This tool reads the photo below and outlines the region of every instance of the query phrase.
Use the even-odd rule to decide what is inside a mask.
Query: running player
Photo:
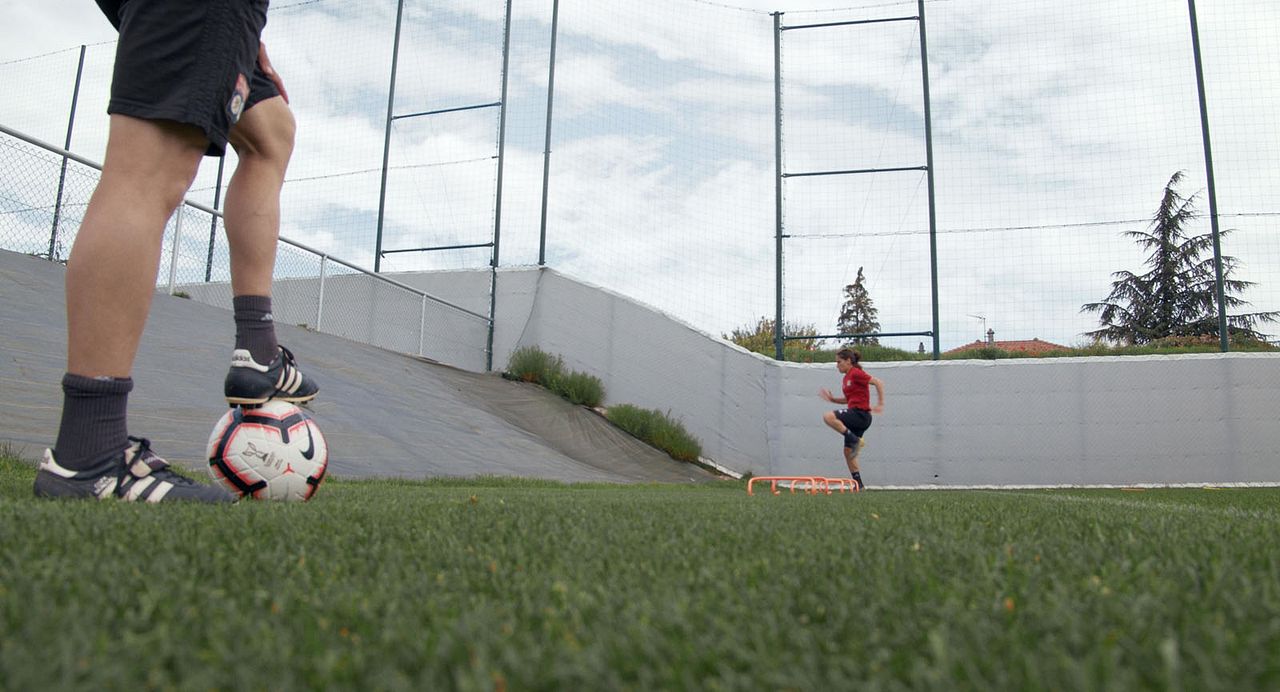
[[[884,408],[884,386],[882,381],[866,372],[859,364],[861,356],[858,351],[846,348],[838,351],[836,365],[843,378],[842,384],[843,398],[835,397],[827,388],[821,388],[819,393],[822,398],[830,403],[843,404],[846,408],[825,413],[823,417],[824,422],[844,438],[844,457],[852,478],[861,488],[865,487],[861,477],[858,456],[864,443],[863,436],[872,423],[872,413],[881,414]],[[870,386],[874,386],[877,392],[877,404],[874,408],[870,406]]]

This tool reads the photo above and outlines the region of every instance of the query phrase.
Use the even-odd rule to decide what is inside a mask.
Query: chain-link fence
[[[277,253],[273,289],[273,311],[275,319],[396,351],[423,356],[475,371],[487,368],[488,318],[282,237]],[[6,172],[7,193],[0,201],[0,247],[65,263],[85,208],[98,180],[99,169],[94,163],[0,126],[0,169]],[[182,204],[166,226],[157,282],[159,289],[223,308],[231,307],[230,263],[221,214],[197,202]]]

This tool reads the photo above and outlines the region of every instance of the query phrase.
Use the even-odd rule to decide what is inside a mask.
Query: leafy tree
[[[863,268],[859,266],[855,282],[845,287],[844,294],[846,299],[837,323],[837,329],[840,334],[852,335],[878,332],[881,327],[877,320],[878,313],[866,287]],[[861,337],[854,340],[858,344],[879,344],[878,338],[872,337]]]
[[[731,334],[721,336],[726,339],[751,351],[771,357],[776,355],[774,339],[774,327],[776,320],[766,317],[761,317],[756,324],[734,329]],[[818,350],[822,340],[806,338],[784,341],[784,359],[793,361],[810,360],[804,355]],[[784,335],[790,337],[816,337],[818,333],[815,325],[802,325],[784,321]]]
[[[1197,195],[1184,196],[1176,190],[1184,175],[1181,170],[1173,175],[1165,187],[1161,202],[1148,230],[1127,232],[1148,254],[1145,265],[1150,270],[1143,274],[1121,271],[1115,272],[1110,294],[1104,300],[1083,305],[1080,311],[1099,313],[1100,329],[1085,333],[1094,340],[1130,345],[1144,344],[1168,337],[1218,335],[1216,277],[1212,253],[1213,241],[1211,233],[1195,236],[1187,236],[1187,223],[1199,217],[1195,205]],[[1280,317],[1280,311],[1228,315],[1228,328],[1234,337],[1262,340],[1267,336],[1255,330],[1256,325],[1276,322]],[[1222,260],[1225,305],[1229,311],[1250,304],[1236,296],[1254,283],[1231,278],[1239,264],[1235,258],[1223,255]],[[1231,231],[1222,229],[1220,237],[1225,238]]]

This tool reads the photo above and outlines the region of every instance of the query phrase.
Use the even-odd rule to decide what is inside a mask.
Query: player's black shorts
[[[265,24],[269,0],[97,0],[99,6],[120,33],[108,112],[152,120],[167,120],[196,126],[202,130],[209,141],[208,155],[221,156],[225,150],[229,131],[246,108],[280,93],[257,65],[259,38]]]
[[[851,431],[860,438],[870,426],[872,422],[872,416],[869,411],[862,409],[842,409],[835,411],[836,417]]]

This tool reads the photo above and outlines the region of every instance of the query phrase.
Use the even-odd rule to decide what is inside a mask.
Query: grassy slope
[[[231,508],[47,502],[30,498],[31,467],[7,459],[0,467],[0,688],[118,688],[605,689],[610,688],[867,689],[1275,689],[1280,677],[1280,515],[1277,490],[1104,492],[870,492],[860,496],[746,495],[741,482],[693,486],[572,486],[522,481],[330,482],[306,505],[241,503]]]

